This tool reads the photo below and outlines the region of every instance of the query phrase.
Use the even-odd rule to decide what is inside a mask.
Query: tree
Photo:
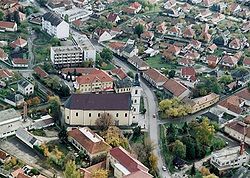
[[[55,97],[49,97],[49,106],[50,112],[52,116],[54,119],[59,121],[61,117],[61,110],[60,106],[61,108],[60,100],[58,96],[53,96]]]
[[[203,166],[200,168],[201,175],[202,174],[204,176],[210,175],[210,173],[209,169]]]
[[[103,49],[100,54],[100,57],[105,61],[111,61],[113,57],[113,54],[111,50],[107,48],[103,48]]]
[[[169,78],[174,78],[175,76],[176,71],[174,70],[170,70],[168,74]]]
[[[151,153],[149,158],[149,162],[154,171],[156,171],[158,166],[157,167],[158,163],[158,159],[157,156],[156,156],[152,153]]]
[[[190,160],[192,160],[196,158],[195,147],[195,141],[192,137],[188,136],[189,137],[184,137],[182,140],[183,144],[187,145],[186,146],[186,158]]]
[[[3,21],[4,19],[4,14],[2,10],[0,10],[0,20]]]
[[[14,21],[19,25],[20,24],[20,20],[19,11],[15,11],[13,17],[14,17]]]
[[[97,127],[102,131],[103,131],[107,130],[110,126],[114,125],[114,120],[112,116],[113,115],[111,115],[108,113],[103,113],[99,116],[101,117],[97,119],[96,122],[95,121]]]
[[[138,35],[138,37],[139,39],[144,30],[144,28],[142,24],[139,24],[135,26],[134,33]]]
[[[32,102],[32,105],[37,105],[41,103],[39,102],[41,102],[39,97],[34,97],[31,102]]]
[[[196,173],[195,164],[194,162],[191,168],[190,175],[195,175]]]
[[[108,171],[104,169],[98,169],[94,170],[91,174],[91,178],[108,178]]]
[[[63,173],[65,178],[80,178],[81,176],[81,174],[79,170],[77,170],[76,166],[74,161],[71,160],[67,162],[64,173]]]
[[[222,75],[219,80],[219,82],[224,84],[225,85],[226,85],[232,82],[233,80],[232,76],[230,75]]]
[[[186,156],[186,147],[180,140],[176,140],[173,144],[172,152],[177,156],[181,158],[185,158]]]
[[[45,84],[50,88],[53,90],[59,90],[60,88],[60,82],[58,77],[56,76],[51,76],[53,77],[49,77],[45,79],[44,80]]]
[[[206,145],[210,145],[210,144],[215,132],[213,125],[212,126],[207,118],[204,118],[200,124],[199,123],[198,127],[194,128],[196,132],[196,137],[197,141],[201,143],[202,144]]]
[[[175,141],[177,136],[178,131],[176,127],[171,123],[170,123],[169,127],[167,129],[167,138],[169,143],[171,143]]]
[[[60,46],[60,40],[58,38],[54,37],[50,40],[51,45],[54,46]]]
[[[133,79],[134,77],[134,73],[132,71],[128,71],[127,74],[129,77]]]
[[[124,136],[119,128],[114,126],[110,126],[108,129],[101,134],[105,140],[110,146],[114,147],[121,146],[126,149],[128,149],[129,145],[128,141]]]

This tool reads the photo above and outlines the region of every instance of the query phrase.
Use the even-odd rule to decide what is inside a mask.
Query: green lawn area
[[[176,66],[167,61],[166,61],[161,58],[161,55],[155,55],[157,56],[149,57],[146,61],[146,62],[150,67],[158,69],[164,68],[168,69],[172,69],[176,68]]]
[[[102,70],[111,70],[115,68],[116,67],[112,64],[110,63],[106,65],[101,67]]]

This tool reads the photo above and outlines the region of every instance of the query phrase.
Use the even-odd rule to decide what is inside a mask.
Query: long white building
[[[66,22],[61,18],[55,14],[51,12],[46,12],[42,17],[42,30],[46,32],[51,36],[55,37],[59,39],[64,39],[69,37],[69,24]]]
[[[50,55],[52,63],[55,65],[60,65],[64,66],[73,65],[73,66],[81,64],[84,61],[90,60],[95,61],[96,57],[96,50],[95,48],[86,36],[82,35],[81,37],[75,36],[73,38],[73,44],[70,46],[63,46],[51,47],[51,55]]]

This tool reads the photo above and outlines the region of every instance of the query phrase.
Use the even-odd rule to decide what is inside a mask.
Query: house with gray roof
[[[17,129],[16,133],[16,137],[21,140],[21,141],[27,145],[32,148],[34,148],[34,146],[40,146],[42,142],[36,138],[29,132],[26,129],[20,128],[18,129]]]
[[[48,33],[50,36],[55,37],[59,39],[65,39],[69,37],[69,24],[62,19],[62,18],[58,16],[54,13],[50,12],[46,12],[42,17],[42,30]]]
[[[20,94],[10,93],[12,94],[7,95],[4,99],[5,102],[15,107],[21,106],[24,102],[24,97]]]
[[[32,95],[34,92],[34,85],[27,81],[27,80],[24,79],[18,82],[18,92],[19,92],[24,95],[27,96]]]
[[[134,56],[137,56],[139,51],[137,47],[137,46],[130,44],[128,44],[123,48],[122,53],[123,57],[128,58],[130,58]]]

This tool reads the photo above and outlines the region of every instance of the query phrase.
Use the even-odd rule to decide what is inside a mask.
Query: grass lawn
[[[44,130],[40,129],[36,129],[36,130],[31,131],[31,133],[37,136],[46,136],[46,134]]]
[[[155,55],[157,56],[149,57],[146,61],[146,62],[150,67],[154,68],[159,69],[163,68],[170,69],[176,68],[177,67],[173,65],[167,61],[163,60],[161,57],[161,55]]]
[[[112,64],[110,63],[106,65],[101,67],[102,70],[111,70],[115,68],[116,67]]]

